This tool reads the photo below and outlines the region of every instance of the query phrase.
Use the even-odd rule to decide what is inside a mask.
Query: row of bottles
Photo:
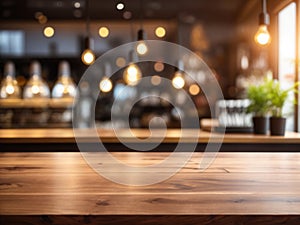
[[[43,79],[41,75],[41,64],[37,61],[33,61],[30,66],[30,78],[27,82],[23,90],[23,99],[42,98],[50,98],[50,89],[47,83]],[[65,98],[74,97],[76,93],[76,86],[74,82],[71,77],[70,66],[67,61],[63,61],[59,63],[58,74],[58,79],[55,84],[52,90],[51,94],[52,98]],[[4,67],[4,77],[1,83],[0,90],[0,98],[5,99],[12,99],[21,98],[21,89],[15,77],[15,66],[13,62],[7,62]]]

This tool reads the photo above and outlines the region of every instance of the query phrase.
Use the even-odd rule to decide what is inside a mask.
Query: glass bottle
[[[46,82],[42,79],[41,74],[41,66],[39,62],[37,61],[33,61],[30,66],[30,76],[31,76],[29,80],[26,84],[24,88],[23,97],[26,98],[49,98],[50,96],[50,91],[48,86]]]
[[[80,96],[75,100],[77,100],[73,116],[73,126],[77,128],[88,128],[92,126],[92,118],[95,118],[95,110],[92,110],[94,100],[92,96],[91,97],[90,84],[86,81],[82,81],[79,86],[79,92]]]
[[[58,79],[55,84],[52,91],[52,97],[55,98],[71,98],[75,97],[76,91],[76,86],[74,82],[71,77],[70,66],[68,62],[66,61],[61,61],[59,65],[58,74]]]
[[[15,78],[15,66],[13,62],[10,61],[6,63],[4,67],[4,77],[1,83],[0,90],[0,98],[8,99],[9,98],[20,98],[20,92],[21,94],[20,88],[16,79]]]

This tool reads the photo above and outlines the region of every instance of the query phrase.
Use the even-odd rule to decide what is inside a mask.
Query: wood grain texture
[[[161,137],[164,137],[161,143],[177,143],[179,140],[184,143],[195,142],[195,140],[199,143],[206,143],[209,141],[218,143],[222,141],[224,143],[253,143],[264,144],[268,143],[273,144],[300,144],[300,133],[290,132],[286,132],[286,136],[272,136],[266,135],[244,134],[225,134],[224,139],[219,134],[190,129],[183,130],[177,129],[169,129],[165,132],[158,129],[153,132],[151,138],[147,140],[151,134],[149,130],[143,129],[134,129],[130,130],[126,129],[122,130],[118,130],[118,137],[113,130],[107,129],[98,129],[96,135],[89,129],[84,129],[82,130],[77,130],[77,140],[83,142],[97,142],[100,138],[103,143],[119,143],[121,138],[125,142],[135,143],[141,140],[145,140],[145,143],[150,142],[161,142]],[[73,129],[0,129],[0,143],[75,143]]]
[[[201,153],[195,153],[191,159],[181,171],[169,179],[159,184],[141,187],[126,186],[113,183],[100,176],[88,166],[79,153],[1,153],[0,166],[0,215],[7,215],[300,215],[300,153],[219,153],[213,164],[204,172],[200,172],[197,168]],[[168,153],[112,153],[116,158],[132,165],[144,165],[155,164],[166,157]],[[117,173],[121,176],[127,175],[119,171],[109,171],[113,173]]]
[[[293,224],[298,225],[300,220],[300,153],[219,153],[213,164],[204,172],[200,172],[197,168],[203,153],[194,153],[193,156],[181,171],[166,181],[149,186],[137,187],[121,185],[106,180],[87,165],[80,153],[0,153],[0,224],[10,225],[69,224],[75,225],[90,224],[220,224]],[[170,153],[120,153],[112,153],[114,157],[130,165],[141,166],[155,164],[166,158]],[[114,168],[110,172],[124,176],[129,175]],[[171,167],[176,165],[172,162],[167,166]],[[176,157],[181,157],[183,153],[178,153]]]

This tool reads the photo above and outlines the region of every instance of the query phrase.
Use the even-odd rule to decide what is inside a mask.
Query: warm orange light
[[[48,18],[44,15],[40,15],[42,16],[39,16],[38,20],[40,24],[46,24],[48,20]]]
[[[84,50],[84,51],[81,56],[81,59],[84,64],[88,65],[92,64],[95,60],[95,56],[93,52],[89,49],[88,49]]]
[[[196,95],[200,93],[200,89],[198,85],[196,84],[192,84],[189,88],[189,93],[192,95]]]
[[[13,85],[7,85],[5,91],[6,89],[7,94],[11,95],[12,94],[15,92]]]
[[[108,37],[109,33],[109,29],[106,27],[102,27],[98,30],[100,31],[98,32],[100,37],[104,38]]]
[[[76,8],[80,8],[81,7],[81,3],[76,1],[75,3],[74,1],[74,7]]]
[[[160,72],[164,70],[164,64],[161,62],[156,62],[154,65],[154,69],[156,72]]]
[[[142,74],[139,68],[136,64],[132,63],[126,68],[123,74],[123,78],[127,84],[133,86],[137,84],[140,81]]]
[[[172,84],[174,88],[179,89],[183,88],[185,84],[185,79],[184,81],[183,74],[179,71],[178,70],[175,74],[175,75],[172,80]]]
[[[32,93],[36,95],[37,94],[41,91],[40,90],[39,86],[35,85],[34,84],[31,88]]]
[[[266,25],[260,25],[258,31],[256,33],[254,38],[256,43],[263,46],[268,45],[271,41],[271,37],[269,33]]]
[[[136,48],[138,54],[140,55],[144,55],[148,52],[148,48],[144,41],[139,41],[139,42]]]
[[[53,27],[49,26],[48,26],[46,27],[45,27],[43,32],[45,36],[49,38],[54,36],[55,31]]]
[[[155,30],[155,33],[157,37],[161,38],[165,36],[166,35],[166,31],[165,28],[161,27],[157,27]]]
[[[104,77],[100,82],[99,87],[102,92],[106,93],[111,91],[113,86],[112,82],[108,77]]]

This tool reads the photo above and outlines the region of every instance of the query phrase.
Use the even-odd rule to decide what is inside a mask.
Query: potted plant
[[[266,134],[268,130],[268,119],[267,117],[269,109],[269,105],[268,90],[266,87],[266,83],[264,81],[262,84],[258,85],[253,85],[249,86],[247,93],[247,96],[250,101],[250,105],[248,106],[247,110],[249,113],[253,113],[252,122],[253,120],[253,130],[255,134]]]
[[[270,108],[271,115],[270,120],[270,134],[272,135],[276,135],[283,136],[285,133],[285,129],[286,119],[283,115],[283,107],[287,100],[290,92],[294,92],[293,93],[297,92],[297,87],[300,83],[296,83],[291,87],[287,89],[282,89],[280,84],[278,80],[269,80],[267,84],[269,90]]]

